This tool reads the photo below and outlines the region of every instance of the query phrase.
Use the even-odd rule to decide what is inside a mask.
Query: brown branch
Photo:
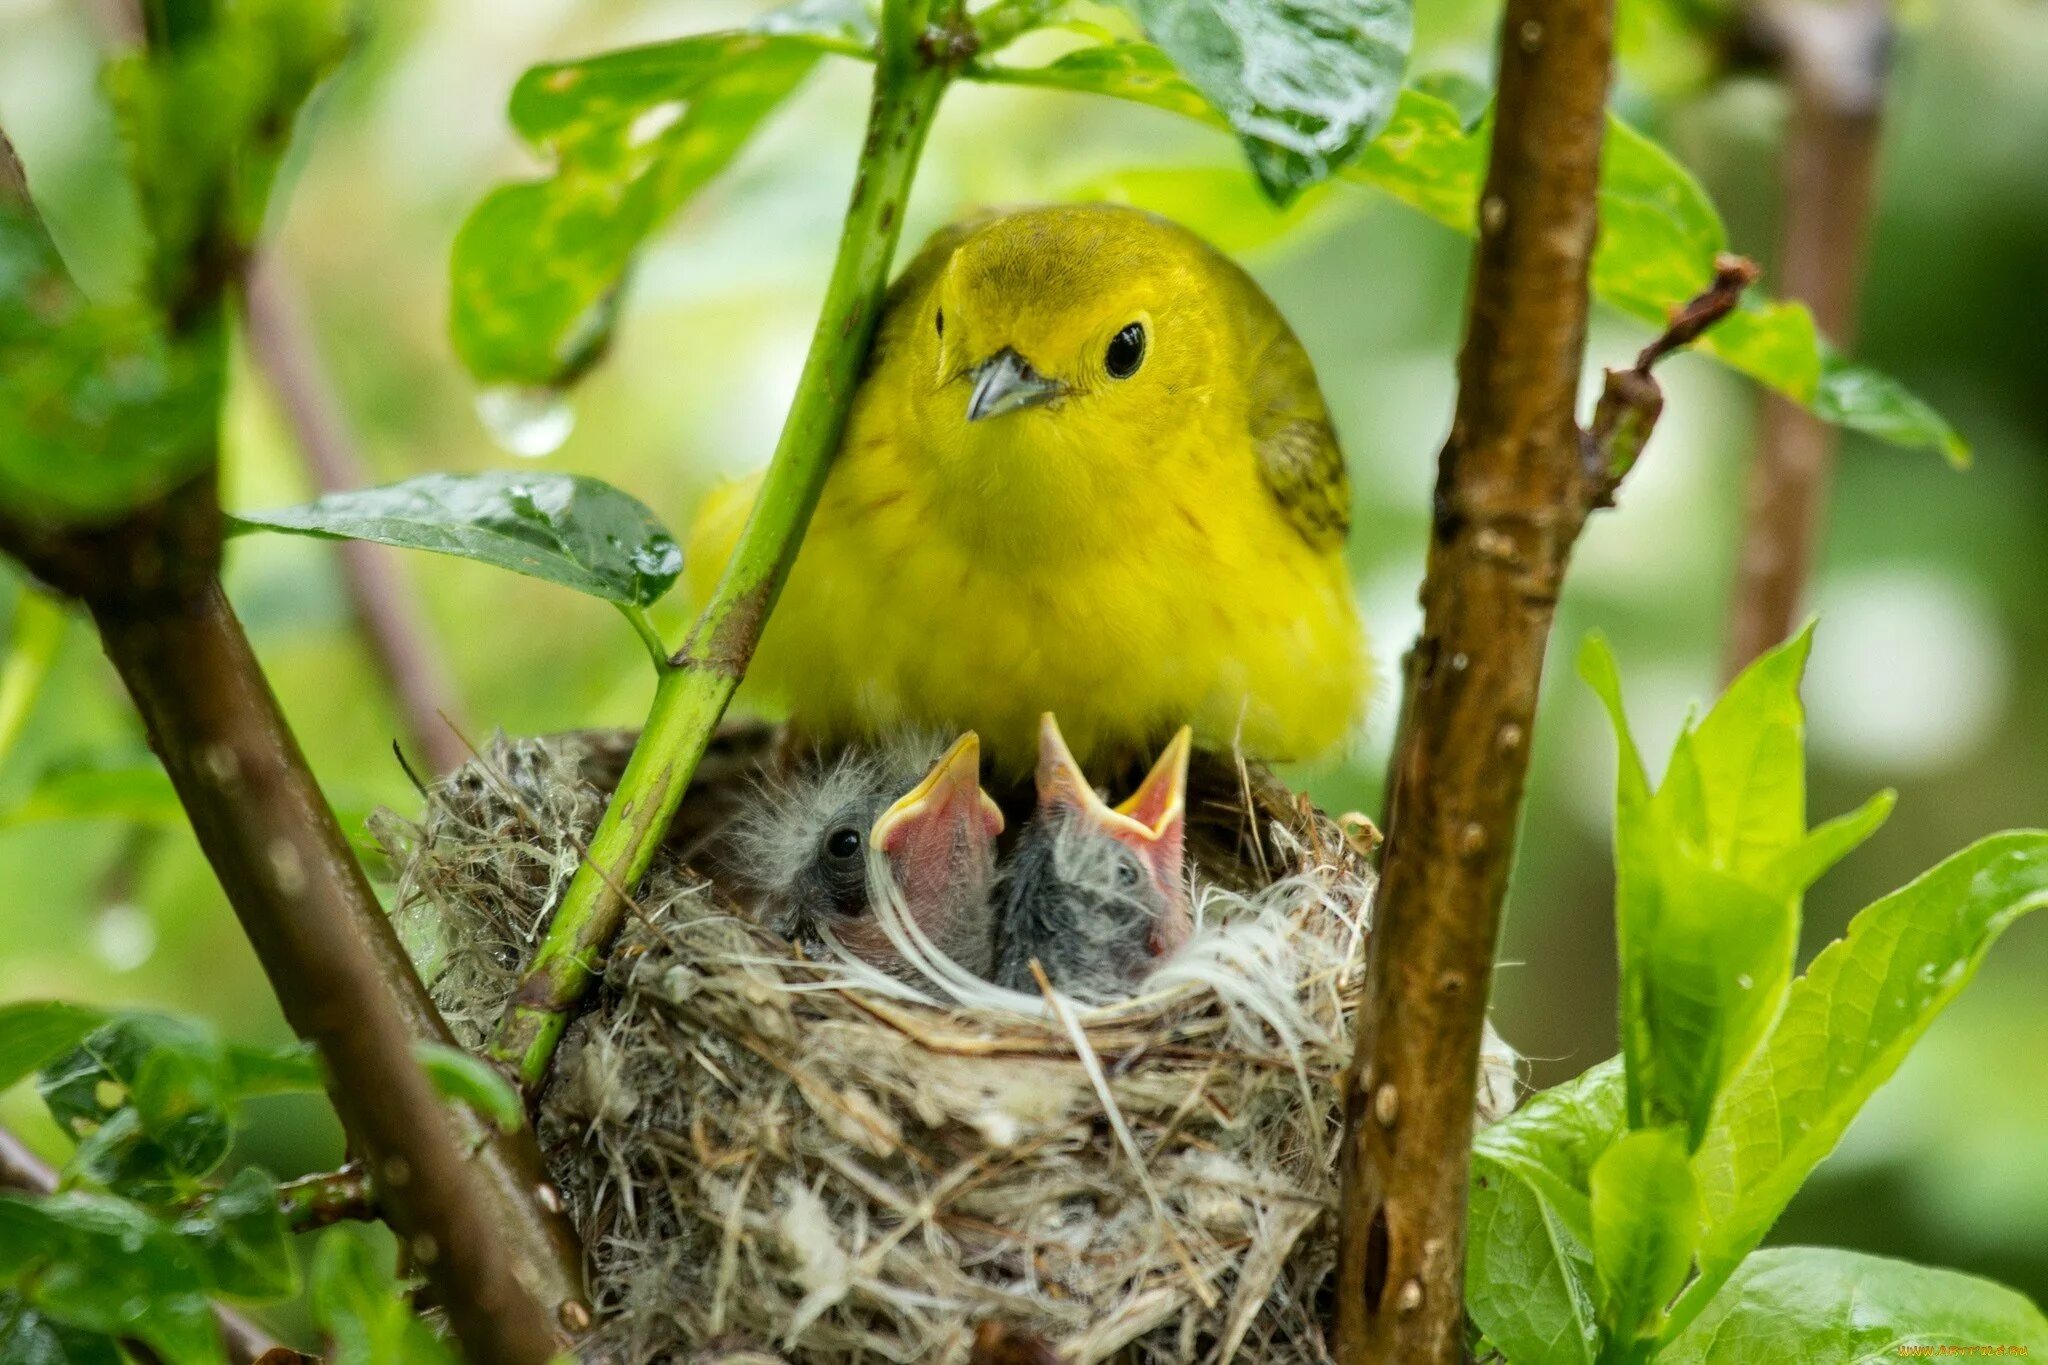
[[[0,1127],[0,1187],[41,1195],[51,1194],[57,1188],[57,1173],[38,1157],[11,1131]],[[283,1351],[296,1356],[252,1322],[230,1308],[215,1304],[213,1310],[231,1365],[250,1365],[274,1351]],[[137,1345],[123,1342],[132,1354]]]
[[[1823,335],[1840,346],[1853,341],[1881,129],[1881,111],[1893,30],[1887,0],[1772,0],[1749,11],[1749,41],[1776,61],[1792,94],[1782,161],[1783,209],[1777,279],[1785,295],[1808,304]],[[1799,615],[1822,530],[1838,436],[1837,430],[1787,398],[1765,395],[1745,500],[1745,525],[1730,605],[1724,672],[1730,676],[1791,633]]]
[[[293,1231],[307,1231],[346,1221],[368,1221],[380,1217],[369,1175],[360,1163],[351,1163],[335,1171],[313,1174],[280,1184],[278,1191],[287,1222]]]
[[[388,547],[344,540],[335,544],[344,584],[358,628],[414,747],[438,773],[453,772],[468,756],[456,732],[464,728],[450,673]],[[274,257],[264,257],[247,272],[243,303],[251,355],[280,402],[317,489],[324,493],[360,488],[369,483],[356,439],[284,273]]]
[[[1456,1362],[1463,1349],[1464,1214],[1480,1039],[1501,907],[1512,859],[1545,647],[1570,550],[1606,483],[1586,461],[1573,412],[1585,337],[1599,161],[1611,60],[1612,0],[1510,0],[1503,24],[1496,114],[1453,428],[1440,460],[1420,636],[1407,662],[1407,703],[1393,766],[1386,848],[1356,1048],[1347,1082],[1343,1212],[1336,1291],[1336,1358],[1343,1364]]]
[[[317,1044],[332,1078],[329,1091],[346,1130],[375,1173],[380,1205],[435,1288],[472,1359],[543,1362],[556,1352],[560,1327],[586,1322],[576,1254],[535,1196],[542,1183],[530,1132],[496,1137],[441,1103],[411,1055],[416,1038],[452,1042],[377,903],[310,772],[217,582],[194,597],[139,602],[124,596],[86,598],[105,643],[296,1034]]]
[[[289,728],[219,583],[220,518],[211,459],[201,474],[161,500],[139,506],[106,525],[46,524],[0,512],[0,545],[51,586],[83,601],[294,1031],[320,1049],[341,1123],[374,1174],[380,1205],[437,1294],[471,1359],[538,1365],[589,1323],[579,1247],[545,1184],[530,1127],[502,1134],[462,1106],[444,1106],[414,1058],[414,1041],[453,1042],[362,873]],[[192,335],[173,330],[174,345],[220,344],[211,327]],[[0,197],[22,181],[0,167]],[[54,265],[50,288],[75,288]]]

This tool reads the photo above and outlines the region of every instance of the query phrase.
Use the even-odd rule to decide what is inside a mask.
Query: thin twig
[[[1852,344],[1867,241],[1893,26],[1888,0],[1769,0],[1749,10],[1749,43],[1779,67],[1791,95],[1782,156],[1783,211],[1776,279],[1785,296],[1807,303],[1822,334],[1839,346]],[[1756,657],[1791,634],[1800,614],[1823,526],[1839,432],[1788,398],[1765,395],[1746,492],[1744,531],[1730,603],[1724,674],[1731,678]]]
[[[340,540],[334,546],[353,615],[376,668],[402,719],[411,742],[438,774],[453,771],[465,758],[440,716],[460,717],[452,677],[391,549],[365,542]],[[279,262],[266,255],[247,271],[243,303],[250,354],[277,397],[316,488],[323,493],[359,489],[369,482],[358,441]]]
[[[1589,469],[1598,486],[1595,507],[1612,507],[1615,493],[1637,461],[1662,410],[1663,394],[1651,371],[1658,362],[1695,339],[1738,307],[1743,292],[1760,278],[1759,268],[1745,258],[1726,254],[1717,260],[1715,278],[1707,289],[1673,313],[1666,330],[1642,349],[1633,367],[1624,370],[1608,369],[1585,447]]]

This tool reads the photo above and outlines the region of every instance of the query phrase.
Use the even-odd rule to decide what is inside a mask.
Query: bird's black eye
[[[1118,886],[1125,890],[1136,890],[1143,877],[1142,869],[1135,862],[1127,858],[1117,861],[1115,875]]]
[[[860,854],[862,843],[862,839],[859,831],[853,827],[847,826],[833,830],[827,837],[825,846],[828,855],[836,859],[848,859]]]
[[[1143,323],[1133,322],[1121,329],[1109,342],[1105,356],[1105,368],[1110,377],[1117,379],[1127,379],[1137,372],[1145,358],[1147,337]]]
[[[945,328],[945,317],[942,309],[935,312],[935,332],[939,337],[943,337]]]

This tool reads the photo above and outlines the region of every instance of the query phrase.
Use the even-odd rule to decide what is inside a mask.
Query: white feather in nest
[[[1196,887],[1197,933],[1129,999],[1098,1005],[993,986],[942,953],[871,864],[879,926],[914,978],[892,976],[822,940],[822,960],[803,960],[680,867],[658,865],[610,965],[597,1009],[574,1026],[540,1113],[544,1149],[594,1257],[600,1349],[621,1362],[681,1358],[714,1340],[777,1350],[794,1365],[887,1359],[963,1363],[975,1324],[991,1317],[1041,1333],[1075,1362],[1310,1364],[1325,1359],[1316,1303],[1331,1266],[1338,1098],[1374,881],[1337,836],[1309,845],[1280,833],[1267,846],[1293,872],[1255,895]],[[512,835],[473,784],[436,795],[460,808],[403,828],[401,902],[497,949],[490,971],[448,971],[435,992],[459,1019],[489,1021],[512,986],[499,958],[544,916],[563,850],[585,838],[597,802],[563,797],[570,767],[528,773],[556,827]],[[1514,1056],[1489,1028],[1479,1117],[1512,1107]]]

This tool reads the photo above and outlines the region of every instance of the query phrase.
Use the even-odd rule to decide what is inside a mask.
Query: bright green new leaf
[[[125,1365],[126,1359],[112,1338],[79,1330],[54,1321],[35,1311],[18,1294],[0,1291],[0,1360],[13,1365]]]
[[[1760,1251],[1748,1258],[1708,1309],[1657,1358],[1661,1365],[1752,1365],[1756,1362],[1824,1361],[1844,1365],[1878,1365],[1918,1353],[1934,1355],[1940,1347],[2008,1348],[2007,1355],[2039,1358],[2048,1352],[2048,1323],[2040,1309],[2014,1290],[1967,1275],[1843,1250],[1797,1247]]]
[[[1622,1068],[1616,1058],[1538,1096],[1479,1135],[1474,1149],[1466,1285],[1468,1311],[1490,1341],[1518,1365],[1591,1365],[1599,1345],[1593,1294],[1591,1182],[1595,1163],[1624,1130]]]
[[[1278,5],[1263,0],[1125,0],[1149,37],[1224,117],[1243,142],[1255,172],[1273,199],[1283,204],[1304,188],[1328,178],[1386,126],[1398,98],[1413,34],[1410,0],[1294,0]]]
[[[866,54],[874,33],[864,8],[847,0],[813,0],[773,12],[750,30],[713,33],[536,67],[522,76],[511,97],[510,116],[520,135],[555,163],[550,178],[500,186],[480,203],[458,233],[452,257],[450,330],[456,349],[476,379],[493,384],[559,388],[577,379],[608,345],[618,292],[640,246],[719,172],[828,51]]]
[[[104,1010],[60,1001],[25,1001],[0,1006],[0,1090],[6,1090],[59,1055],[75,1049],[82,1040],[105,1022],[108,1016]]]
[[[181,1216],[172,1229],[197,1256],[210,1294],[258,1303],[283,1301],[297,1295],[300,1285],[298,1262],[279,1199],[277,1181],[265,1171],[250,1166],[237,1173],[224,1188],[207,1196],[198,1208]]]
[[[1757,1046],[1777,1015],[1792,973],[1804,889],[1877,826],[1891,805],[1885,796],[1809,835],[1805,823],[1804,714],[1797,693],[1811,641],[1805,632],[1747,668],[1705,717],[1681,732],[1662,784],[1653,792],[1628,730],[1614,660],[1598,636],[1588,640],[1579,665],[1614,721],[1621,749],[1616,807],[1617,933],[1622,969],[1622,1029],[1633,1124],[1642,1128],[1682,1122],[1697,1145],[1723,1084]]]
[[[1603,301],[1656,327],[1713,281],[1716,258],[1728,249],[1725,226],[1698,182],[1661,147],[1610,117],[1599,192],[1600,233],[1592,269],[1594,291]],[[1694,344],[1726,365],[1813,409],[1819,416],[1894,444],[1938,449],[1955,464],[1967,463],[1968,446],[1931,408],[1886,377],[1830,353],[1804,306],[1751,298]],[[1476,234],[1490,139],[1488,120],[1469,128],[1458,107],[1412,87],[1400,91],[1387,124],[1341,171],[1341,178],[1374,187],[1461,233]],[[1038,67],[984,65],[968,72],[976,79],[1095,93],[1142,103],[1218,126],[1228,123],[1197,87],[1181,76],[1167,57],[1147,43],[1111,43],[1083,48]]]
[[[518,1092],[504,1075],[486,1061],[460,1048],[431,1042],[421,1042],[414,1047],[415,1056],[436,1090],[446,1098],[467,1104],[489,1119],[503,1131],[515,1131],[525,1120],[524,1106]]]
[[[0,1288],[13,1288],[34,1310],[51,1320],[82,1330],[144,1341],[169,1365],[212,1365],[222,1356],[202,1273],[189,1247],[149,1214],[124,1200],[92,1194],[69,1193],[36,1199],[0,1194]]]
[[[1729,1084],[1696,1161],[1707,1222],[1700,1256],[1701,1278],[1681,1299],[1680,1325],[1713,1296],[1716,1287],[1759,1242],[1810,1172],[1833,1147],[1868,1097],[1894,1072],[1906,1053],[1968,981],[1991,944],[2017,917],[2048,903],[2048,833],[2030,832],[1993,836],[1963,851],[1857,915],[1844,938],[1826,948],[1792,989],[1782,1016],[1754,1058]]]
[[[467,475],[433,474],[378,488],[330,494],[295,507],[230,517],[232,531],[264,529],[334,539],[354,539],[435,552],[495,565],[613,602],[644,607],[662,597],[682,570],[682,553],[675,540],[643,503],[606,483],[586,476],[497,470]]]
[[[315,1251],[310,1272],[310,1305],[316,1322],[333,1345],[328,1365],[460,1365],[456,1355],[409,1306],[406,1286],[395,1279],[390,1268],[390,1255],[374,1250],[361,1230],[338,1226],[323,1235]]]
[[[1601,1320],[1611,1341],[1630,1344],[1645,1334],[1686,1279],[1700,1232],[1699,1197],[1690,1164],[1686,1136],[1679,1128],[1667,1127],[1632,1131],[1619,1139],[1603,1153],[1592,1169],[1590,1197],[1595,1272],[1601,1289]]]

